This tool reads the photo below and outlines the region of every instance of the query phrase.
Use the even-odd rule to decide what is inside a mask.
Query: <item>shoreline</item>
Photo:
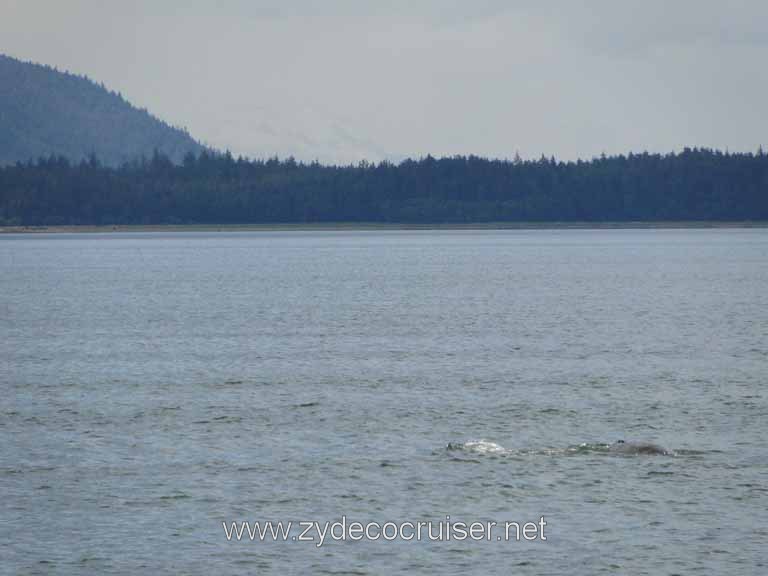
[[[383,223],[373,222],[301,223],[240,224],[166,224],[98,225],[0,226],[0,234],[124,233],[159,232],[171,233],[176,232],[269,232],[292,231],[332,231],[465,230],[579,230],[624,229],[731,229],[768,228],[768,221],[632,221],[628,222],[514,222],[460,223]]]
[[[634,222],[499,222],[477,223],[369,223],[363,222],[311,223],[237,224],[218,224],[96,225],[0,226],[0,234],[54,234],[77,233],[204,232],[263,232],[296,231],[346,231],[449,230],[589,230],[612,229],[715,229],[768,228],[768,221],[665,221],[661,222],[638,221]]]

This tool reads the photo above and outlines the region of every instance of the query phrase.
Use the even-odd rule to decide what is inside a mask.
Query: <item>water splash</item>
[[[494,454],[498,455],[508,453],[508,450],[502,446],[494,442],[482,439],[478,440],[472,440],[461,443],[448,443],[446,449],[450,451],[460,451],[478,454]]]

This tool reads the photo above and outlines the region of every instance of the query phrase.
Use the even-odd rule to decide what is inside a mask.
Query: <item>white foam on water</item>
[[[503,446],[491,441],[481,439],[479,440],[471,440],[459,445],[458,446],[462,449],[482,454],[500,454],[508,452]]]

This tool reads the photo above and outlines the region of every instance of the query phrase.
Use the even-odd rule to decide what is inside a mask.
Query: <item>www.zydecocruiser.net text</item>
[[[547,522],[542,515],[537,521],[517,522],[476,521],[472,522],[454,521],[448,515],[441,521],[369,522],[349,521],[345,515],[340,520],[332,522],[306,521],[221,521],[227,541],[280,542],[309,542],[318,547],[329,541],[418,541],[479,541],[512,542],[542,540],[546,541],[545,529]]]

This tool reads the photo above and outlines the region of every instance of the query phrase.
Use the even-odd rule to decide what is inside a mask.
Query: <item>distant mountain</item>
[[[119,95],[85,77],[60,72],[50,67],[21,61],[0,54],[0,165],[55,155],[78,161],[94,154],[104,164],[117,165],[144,156],[150,159],[156,149],[178,164],[188,152],[199,154],[204,148],[185,131],[170,126],[143,110],[137,109]]]

